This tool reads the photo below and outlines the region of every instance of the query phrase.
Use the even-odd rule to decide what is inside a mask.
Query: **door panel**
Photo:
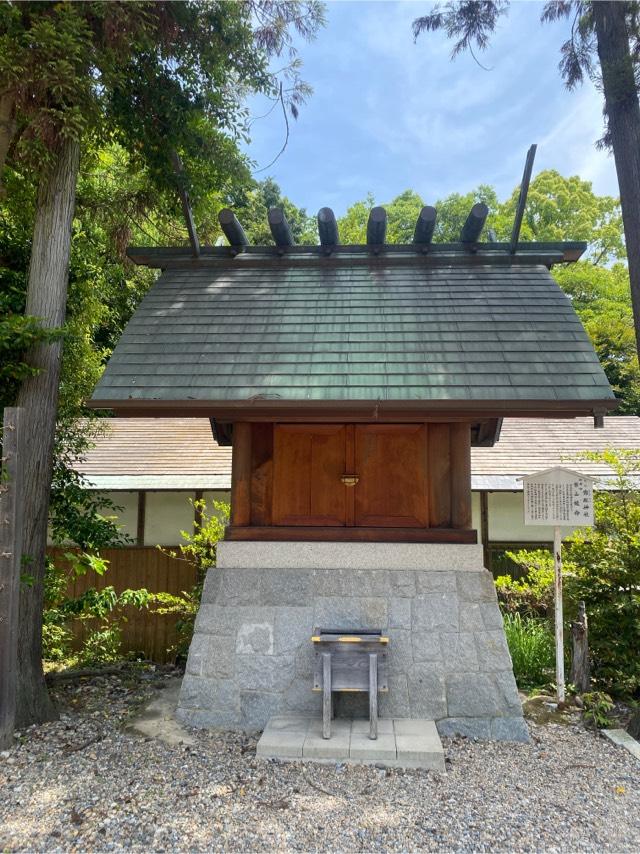
[[[427,470],[427,428],[425,424],[394,425],[355,425],[355,466],[359,479],[355,492],[355,525],[381,527],[428,527]]]
[[[297,525],[342,526],[346,525],[346,489],[341,480],[345,472],[346,450],[346,425],[275,425],[274,438],[273,525]]]

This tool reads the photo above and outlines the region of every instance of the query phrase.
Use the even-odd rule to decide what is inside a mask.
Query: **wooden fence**
[[[78,596],[90,588],[101,589],[112,585],[118,594],[127,589],[145,588],[151,592],[166,592],[177,595],[192,588],[196,580],[196,570],[192,564],[168,556],[155,547],[123,547],[102,550],[101,556],[110,562],[108,571],[102,576],[90,572],[71,581],[67,589],[69,596]],[[123,652],[143,653],[147,659],[163,663],[174,659],[175,653],[177,615],[158,615],[146,609],[126,608],[124,612],[127,621],[122,623]],[[51,547],[47,553],[59,564],[64,564],[64,553],[73,549]],[[75,621],[74,634],[78,646],[87,631],[87,626]]]

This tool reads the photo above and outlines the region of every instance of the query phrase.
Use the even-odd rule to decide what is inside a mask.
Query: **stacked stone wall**
[[[380,628],[390,639],[388,651],[389,692],[380,695],[380,713],[382,717],[434,719],[442,735],[460,734],[484,738],[525,740],[527,736],[492,577],[478,562],[477,546],[424,546],[395,553],[395,568],[364,568],[357,564],[372,563],[366,549],[344,557],[347,565],[336,568],[313,567],[313,550],[299,557],[300,567],[293,566],[296,543],[267,549],[264,568],[236,566],[244,552],[221,549],[221,566],[208,572],[180,698],[179,717],[192,726],[261,730],[272,715],[292,713],[321,714],[320,694],[312,692],[313,650],[311,639],[315,627]],[[315,563],[334,559],[326,552],[316,554]],[[353,702],[337,706],[349,715],[354,709]],[[444,566],[435,569],[433,557]],[[282,546],[292,548],[283,556]]]

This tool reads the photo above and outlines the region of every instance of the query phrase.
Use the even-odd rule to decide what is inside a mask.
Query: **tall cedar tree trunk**
[[[637,348],[640,354],[640,110],[626,22],[627,2],[608,2],[593,2],[592,6],[602,78],[608,129],[616,167],[627,251]]]
[[[33,578],[31,584],[21,584],[18,638],[18,673],[16,726],[20,727],[54,718],[56,714],[46,688],[42,666],[42,628],[45,558],[49,500],[53,461],[53,451],[62,351],[62,340],[36,346],[28,356],[29,363],[39,369],[38,374],[24,381],[18,395],[17,406],[24,408],[25,443],[24,448],[23,491],[23,572]],[[41,177],[38,195],[28,279],[26,314],[38,317],[45,328],[60,328],[65,321],[72,224],[79,163],[79,144],[66,139],[60,144],[55,162]]]

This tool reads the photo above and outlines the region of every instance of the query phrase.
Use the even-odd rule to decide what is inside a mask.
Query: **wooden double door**
[[[293,526],[426,528],[429,524],[427,473],[427,437],[425,424],[276,424],[273,438],[273,507],[272,524],[276,526]]]

